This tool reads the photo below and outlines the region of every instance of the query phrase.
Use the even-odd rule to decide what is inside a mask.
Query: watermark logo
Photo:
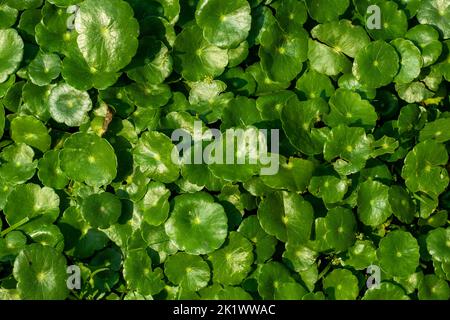
[[[260,175],[274,175],[278,173],[279,169],[279,129],[273,129],[269,130],[250,127],[243,129],[227,129],[224,133],[217,129],[205,129],[201,121],[195,121],[192,134],[184,129],[180,129],[174,130],[171,137],[172,141],[176,144],[172,152],[172,160],[174,163],[191,164],[203,164],[210,165],[214,164],[223,165],[261,165]]]
[[[79,266],[75,265],[71,265],[67,267],[67,271],[68,277],[66,281],[67,287],[70,290],[80,290],[81,288],[81,270]]]
[[[75,28],[75,20],[79,10],[79,6],[75,5],[72,5],[68,7],[66,11],[69,15],[70,14],[69,18],[67,20],[66,25],[68,30],[74,30]]]
[[[380,288],[381,280],[381,268],[375,265],[370,265],[367,269],[366,273],[370,275],[367,280],[366,284],[368,289],[378,289]]]
[[[369,30],[378,30],[382,29],[381,20],[381,8],[377,5],[372,5],[367,8],[367,20],[366,25]]]

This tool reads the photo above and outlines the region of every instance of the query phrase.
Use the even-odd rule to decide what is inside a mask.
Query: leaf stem
[[[331,267],[332,263],[332,261],[330,261],[318,276],[318,280],[319,280],[324,277],[324,275],[328,272]]]
[[[3,237],[12,231],[13,231],[18,228],[25,224],[30,220],[29,217],[26,217],[24,218],[15,224],[4,230],[0,233],[0,237]]]
[[[108,271],[111,269],[104,267],[106,268],[101,268],[91,273],[90,278],[91,279],[92,279],[99,273],[100,273],[104,271]]]

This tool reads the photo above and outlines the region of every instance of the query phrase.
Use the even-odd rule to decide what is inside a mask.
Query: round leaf
[[[159,268],[152,270],[151,260],[145,250],[136,250],[129,252],[124,262],[123,275],[130,289],[134,290],[143,295],[151,295],[159,293],[164,288],[163,273],[161,269]]]
[[[68,184],[69,180],[63,172],[60,166],[59,151],[51,150],[46,152],[43,157],[39,160],[38,169],[38,175],[39,179],[45,186],[56,189],[62,189]]]
[[[179,249],[191,254],[207,254],[219,248],[225,240],[228,228],[226,215],[222,206],[214,202],[213,198],[209,194],[203,193],[197,193],[193,194],[188,194],[179,196],[174,199],[174,205],[170,216],[165,225],[166,232],[172,241],[176,244]],[[186,237],[187,233],[191,236]]]
[[[325,217],[316,219],[315,224],[315,231],[316,241],[318,241],[318,249],[321,251],[326,251],[331,249],[337,251],[343,251],[349,248],[355,242],[356,232],[356,220],[351,210],[339,207],[337,207],[330,210]]]
[[[303,243],[308,241],[310,237],[314,214],[311,204],[295,193],[282,192],[280,191],[269,195],[264,198],[258,209],[258,217],[262,227],[267,233],[274,236],[282,242]]]
[[[33,147],[34,147],[43,152],[47,151],[50,147],[51,142],[51,138],[48,133],[47,129],[42,122],[31,116],[20,116],[13,119],[11,123],[11,136],[13,140],[17,143],[24,143]]]
[[[50,247],[37,244],[32,244],[28,246],[19,254],[14,263],[14,276],[18,283],[17,287],[21,298],[27,300],[63,300],[67,298],[69,292],[67,288],[66,280],[67,276],[66,269],[66,261],[64,257],[54,249]]]
[[[49,98],[49,110],[51,115],[57,122],[66,124],[68,126],[75,127],[80,125],[87,120],[87,114],[92,108],[92,102],[87,92],[80,91],[66,84],[61,84],[51,90]]]
[[[81,3],[75,21],[75,28],[78,34],[77,43],[80,50],[83,56],[90,67],[102,72],[115,72],[123,68],[129,63],[136,52],[138,47],[138,38],[139,27],[138,23],[134,16],[131,6],[126,2],[122,0],[86,0]]]
[[[121,214],[122,209],[122,205],[119,199],[113,194],[107,192],[91,195],[85,199],[83,201],[81,209],[83,216],[86,220],[92,227],[96,228],[96,227],[104,229],[115,223],[119,218]]]
[[[253,255],[253,247],[249,240],[248,240],[239,233],[235,232],[230,233],[228,243],[221,249],[214,252],[209,256],[209,260],[212,262],[213,274],[213,280],[216,282],[227,285],[238,285],[242,282],[249,272],[253,263],[254,258]]]
[[[60,153],[61,168],[70,179],[80,182],[84,182],[91,186],[100,186],[109,184],[115,178],[117,171],[117,159],[113,149],[107,141],[93,134],[77,133],[67,139],[64,144],[64,147]]]
[[[39,52],[35,59],[29,64],[28,69],[28,73],[31,81],[38,86],[42,86],[50,84],[52,80],[58,77],[61,71],[61,61],[58,55],[54,54],[50,54]]]
[[[19,65],[22,60],[24,51],[24,44],[22,39],[19,35],[16,30],[12,29],[0,29],[0,83],[4,82],[8,79],[9,75],[16,71]]]
[[[211,44],[201,36],[200,38],[198,34],[202,34],[202,29],[195,24],[193,24],[183,29],[184,30],[178,35],[174,45],[174,66],[176,71],[182,74],[185,79],[189,81],[199,81],[209,76],[214,77],[218,76],[223,73],[224,70],[228,63],[228,56],[227,51]]]
[[[440,166],[448,164],[448,154],[445,146],[432,140],[428,140],[417,144],[411,152],[409,152],[405,159],[402,171],[402,177],[406,180],[406,185],[411,192],[423,192],[432,196],[436,196],[442,193],[447,187],[449,183],[449,179],[447,170]]]
[[[237,47],[240,43],[246,39],[250,31],[251,23],[250,6],[246,0],[232,0],[228,1],[214,0],[200,0],[198,4],[195,16],[198,24],[203,30],[203,35],[210,43],[219,47],[228,48],[232,48]]]
[[[331,299],[336,300],[355,300],[359,294],[358,280],[349,270],[343,269],[335,269],[329,274],[325,277],[323,281],[324,291]]]
[[[144,133],[133,151],[133,155],[135,163],[140,166],[141,170],[149,177],[155,180],[165,183],[169,183],[175,181],[179,175],[179,168],[178,163],[174,162],[172,158],[172,153],[175,147],[169,138],[163,134],[158,132],[153,131]]]
[[[389,187],[377,181],[368,180],[362,183],[358,192],[358,217],[364,224],[375,227],[380,225],[386,221],[392,214],[392,210],[389,201]]]
[[[197,291],[207,286],[210,279],[210,269],[207,263],[199,256],[195,256],[180,252],[168,258],[165,263],[164,268],[165,273],[169,280],[173,283],[180,286],[184,290]]]
[[[370,43],[364,48],[359,51],[355,58],[355,61],[353,67],[353,74],[361,84],[371,88],[378,88],[389,84],[397,74],[399,69],[399,57],[397,52],[392,46],[381,40],[378,40]]]
[[[450,228],[445,229],[439,228],[429,232],[426,238],[426,244],[428,251],[433,258],[437,261],[442,262],[446,262],[446,263],[450,262]]]
[[[9,195],[4,211],[7,220],[10,225],[13,225],[21,221],[26,218],[30,219],[35,218],[40,218],[40,222],[52,223],[56,220],[59,214],[59,206],[60,200],[57,194],[51,189],[47,187],[41,188],[37,185],[33,184],[18,185]]]
[[[419,247],[417,241],[409,232],[401,231],[393,231],[383,238],[381,239],[377,253],[380,263],[381,268],[387,273],[393,276],[405,277],[415,272],[415,271],[419,264]]]
[[[427,25],[428,24],[432,25],[438,28],[443,35],[445,40],[446,39],[450,38],[450,26],[447,24],[450,19],[450,5],[447,1],[435,0],[431,0],[427,1],[422,1],[422,4],[417,15],[417,18],[421,24]]]
[[[445,280],[439,278],[435,275],[426,275],[421,282],[418,289],[418,296],[420,300],[446,300],[450,299],[450,288],[448,284]]]
[[[169,208],[169,203],[170,191],[162,183],[156,182],[150,182],[147,187],[147,191],[143,199],[136,203],[135,209],[138,213],[143,215],[144,221],[151,225],[158,226],[165,222],[168,217],[170,206]]]

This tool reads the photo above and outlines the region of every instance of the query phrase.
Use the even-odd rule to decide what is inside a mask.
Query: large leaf
[[[126,2],[122,0],[88,0],[81,3],[79,11],[76,16],[75,23],[75,28],[78,34],[77,43],[82,54],[89,66],[98,72],[115,72],[125,67],[136,53],[138,45],[138,40],[137,40],[139,29],[138,23],[133,16],[133,11],[130,5]]]

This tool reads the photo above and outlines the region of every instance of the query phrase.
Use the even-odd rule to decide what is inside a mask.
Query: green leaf
[[[16,30],[12,29],[0,29],[0,83],[5,82],[11,74],[15,72],[18,68],[22,60],[24,52],[24,44],[22,39],[19,35]]]
[[[299,96],[301,100],[314,99],[319,97],[323,99],[327,99],[331,97],[334,93],[335,89],[329,77],[310,69],[302,75],[297,81],[296,88],[299,92]]]
[[[276,238],[266,233],[261,226],[257,217],[258,216],[253,215],[248,217],[243,220],[239,226],[238,232],[240,233],[249,240],[250,240],[255,247],[255,260],[259,263],[263,263],[272,257],[275,252],[275,247],[277,243]]]
[[[170,196],[170,191],[166,188],[164,184],[157,182],[152,182],[147,185],[147,191],[143,198],[138,202],[136,203],[135,208],[138,214],[143,216],[144,221],[151,225],[157,226],[163,224],[168,217],[170,209],[168,200]]]
[[[70,207],[65,210],[62,216],[58,222],[58,226],[64,236],[65,251],[68,256],[81,259],[85,259],[93,255],[97,251],[106,247],[110,240],[104,232],[91,228],[83,217],[78,207]]]
[[[396,39],[390,42],[395,48],[400,55],[400,70],[394,79],[395,82],[401,84],[406,84],[411,82],[417,78],[420,74],[423,63],[423,59],[420,50],[416,47],[412,41],[403,39]]]
[[[59,156],[60,152],[55,150],[51,150],[46,152],[43,157],[39,160],[38,169],[38,175],[39,179],[45,186],[56,189],[63,189],[69,183],[69,179],[66,176],[61,169]]]
[[[138,47],[138,40],[139,26],[137,21],[134,17],[132,8],[128,3],[122,0],[86,0],[81,3],[75,19],[75,29],[78,33],[77,42],[79,48],[88,65],[98,71],[115,72],[123,68],[129,63],[136,52]]]
[[[449,252],[450,244],[450,228],[445,229],[439,228],[429,232],[426,238],[426,245],[429,253],[436,261],[441,262],[450,263],[450,250]]]
[[[156,226],[158,227],[152,226],[144,222],[141,227],[141,233],[143,238],[150,248],[156,252],[157,252],[157,256],[160,263],[164,262],[168,256],[172,255],[178,251],[176,245],[172,242],[167,234],[166,234],[164,225]]]
[[[318,253],[307,246],[301,244],[299,245],[288,242],[286,245],[286,249],[283,254],[283,258],[286,263],[294,270],[299,273],[306,272],[312,267],[314,266],[318,256]]]
[[[4,237],[0,239],[0,261],[14,260],[21,250],[26,246],[27,242],[27,238],[22,232],[18,231],[13,231],[9,233]]]
[[[271,175],[261,176],[262,181],[268,186],[274,189],[278,189],[290,191],[295,192],[302,192],[306,191],[308,185],[312,177],[315,166],[314,162],[308,160],[296,158],[290,158],[287,162],[283,156],[280,160],[281,164],[280,168],[277,174]]]
[[[449,183],[449,179],[447,170],[441,166],[448,164],[448,154],[444,145],[432,140],[427,140],[416,145],[411,152],[409,152],[405,159],[402,171],[402,177],[405,179],[406,185],[411,192],[423,192],[431,196],[437,196],[443,192],[447,187]]]
[[[348,270],[344,269],[335,269],[329,274],[324,278],[323,283],[325,293],[333,300],[354,300],[358,297],[359,293],[358,279]]]
[[[18,10],[7,5],[8,4],[2,3],[0,6],[0,27],[1,29],[5,29],[11,27],[16,21],[18,14]]]
[[[380,263],[381,268],[387,273],[393,276],[405,277],[415,272],[415,271],[419,264],[419,247],[416,239],[408,232],[398,230],[388,233],[385,237],[381,239],[377,253]]]
[[[250,271],[254,260],[253,251],[253,246],[249,240],[248,240],[238,232],[230,232],[228,241],[225,246],[209,255],[209,259],[212,264],[213,279],[215,282],[227,285],[239,285],[245,278]]]
[[[375,286],[368,290],[367,290],[362,299],[363,300],[411,300],[406,294],[404,290],[399,286],[395,284],[388,282],[381,282],[379,289]]]
[[[307,9],[305,3],[294,0],[284,0],[277,3],[273,3],[272,5],[276,10],[276,18],[280,24],[283,30],[288,32],[293,31],[303,26],[303,24],[307,21],[308,15]]]
[[[256,107],[256,100],[243,97],[238,97],[229,101],[229,102],[225,107],[223,111],[221,129],[225,130],[234,127],[244,127],[255,124],[261,121],[261,116],[258,109]]]
[[[420,300],[446,300],[450,299],[450,288],[448,284],[445,280],[439,278],[435,275],[425,275],[419,286],[418,291],[418,296]]]
[[[346,55],[353,58],[356,56],[358,52],[369,44],[370,40],[365,30],[360,26],[355,26],[348,20],[340,20],[318,25],[311,30],[312,36],[320,41],[333,48],[338,52],[342,52]]]
[[[385,1],[377,4],[379,6],[381,14],[381,28],[367,28],[370,36],[376,40],[391,40],[402,37],[408,29],[408,22],[407,17],[404,11],[398,9],[398,7],[396,3],[392,1]]]
[[[307,290],[301,285],[295,282],[289,282],[287,283],[282,283],[279,288],[275,291],[274,298],[276,300],[300,300],[307,294]]]
[[[51,92],[55,85],[42,86],[42,87],[35,85],[28,81],[22,88],[22,96],[24,104],[19,107],[20,113],[31,115],[44,122],[47,122],[51,117],[49,110],[49,100],[48,98]]]
[[[212,44],[224,48],[235,48],[246,39],[250,31],[251,23],[250,7],[247,1],[243,0],[231,0],[226,2],[219,0],[200,0],[197,5],[197,9],[195,13],[195,17],[198,24],[203,29],[203,36]]]
[[[379,88],[389,84],[394,78],[398,74],[400,61],[399,56],[395,49],[390,45],[382,40],[378,40],[370,43],[364,48],[359,51],[355,58],[353,66],[353,74],[361,84],[370,88]]]
[[[94,87],[101,90],[109,87],[115,83],[119,77],[120,73],[104,71],[100,72],[96,69],[90,67],[84,59],[78,49],[76,53],[65,57],[62,64],[62,69],[61,73],[65,81],[71,86],[82,91],[90,89]]]
[[[346,11],[349,5],[349,0],[305,0],[306,4],[308,8],[309,13],[313,19],[320,23],[322,23],[335,20]]]
[[[355,244],[350,248],[348,250],[348,258],[345,262],[345,265],[349,265],[357,270],[364,270],[377,261],[376,249],[374,245],[371,241],[367,240],[357,240]]]
[[[284,82],[293,80],[299,74],[302,69],[303,63],[307,58],[308,46],[308,34],[302,27],[290,32],[286,32],[277,24],[273,24],[262,34],[261,41],[261,45],[259,51],[259,55],[261,59],[261,67],[270,79],[276,82]]]
[[[304,243],[309,240],[313,221],[314,213],[312,205],[297,194],[283,191],[277,191],[264,198],[258,209],[258,218],[263,229],[269,234],[274,236],[279,240],[283,242],[300,243]]]
[[[153,295],[161,292],[164,287],[163,276],[163,271],[159,268],[152,270],[152,263],[150,258],[144,250],[129,251],[124,263],[123,275],[127,283],[128,288],[134,290],[143,295]]]
[[[335,171],[330,168],[320,168],[315,171],[311,179],[308,187],[308,191],[315,196],[321,198],[326,203],[336,203],[342,200],[347,192],[350,184],[350,181],[345,178],[340,177]]]
[[[437,61],[441,54],[443,49],[443,45],[439,40],[439,35],[438,31],[431,26],[427,24],[420,24],[413,27],[406,33],[405,37],[413,42],[417,46],[421,49],[423,60],[423,66],[425,67],[429,66],[433,64]]]
[[[95,228],[97,227],[103,229],[107,228],[118,220],[121,214],[122,210],[122,205],[119,199],[113,194],[107,192],[103,192],[103,193],[91,195],[85,199],[84,199],[81,207],[81,211],[83,216],[90,225]]]
[[[80,182],[84,182],[91,186],[100,186],[109,184],[115,177],[117,173],[117,159],[113,149],[109,143],[104,139],[92,134],[82,133],[76,133],[71,136],[65,141],[64,146],[60,153],[61,168],[70,179]]]
[[[24,218],[27,221],[34,218],[39,218],[39,222],[44,223],[53,223],[58,217],[60,200],[58,195],[51,189],[47,187],[41,188],[37,185],[29,183],[17,186],[9,195],[4,210],[7,222],[11,226],[22,221]]]
[[[367,180],[361,184],[358,193],[358,218],[366,225],[375,227],[380,225],[386,221],[393,213],[389,200],[389,194],[390,190],[389,187],[377,181]]]
[[[60,84],[53,88],[48,99],[49,99],[49,110],[53,119],[60,123],[64,123],[68,126],[75,127],[79,126],[87,120],[87,114],[92,108],[92,102],[87,92],[78,90],[66,84]]]
[[[173,61],[168,49],[164,43],[151,37],[146,37],[140,40],[140,45],[137,53],[130,65],[127,68],[127,76],[131,79],[137,82],[142,83],[160,84],[171,74],[172,70]]]
[[[450,118],[442,118],[435,121],[427,123],[424,128],[420,132],[420,141],[433,140],[437,142],[446,142],[450,140],[450,134],[448,130],[446,130],[450,124]]]
[[[172,158],[172,152],[175,147],[169,138],[163,134],[155,131],[149,131],[151,132],[146,132],[142,135],[133,151],[133,157],[135,162],[148,177],[164,183],[169,183],[177,180],[179,173],[179,168],[178,163],[175,163]]]
[[[313,40],[309,40],[308,45],[308,58],[311,64],[311,68],[316,71],[322,74],[329,76],[335,76],[341,73],[345,73],[351,71],[351,63],[345,55],[335,49],[321,43]]]
[[[30,300],[64,300],[69,294],[66,283],[67,274],[66,271],[66,260],[64,256],[57,252],[52,248],[47,246],[43,246],[39,244],[31,244],[22,250],[14,262],[14,269],[13,271],[14,277],[18,282],[17,286],[21,299]]]
[[[216,77],[223,73],[224,70],[228,63],[228,56],[227,51],[211,44],[206,39],[198,36],[202,33],[202,29],[195,24],[192,24],[187,27],[178,35],[174,44],[174,68],[179,73],[188,81],[198,81],[202,80],[206,77]]]
[[[435,0],[430,0],[428,1],[423,1],[418,11],[417,18],[421,24],[428,24],[436,27],[443,35],[444,39],[450,39],[450,27],[448,24],[450,17],[450,4],[445,1]]]
[[[389,190],[389,203],[395,216],[402,222],[408,224],[412,223],[415,217],[416,207],[411,197],[407,191],[403,187],[397,186],[391,186]]]
[[[28,73],[31,81],[38,86],[42,86],[50,84],[52,80],[56,79],[59,75],[61,71],[61,61],[58,55],[55,54],[39,52],[35,59],[29,64],[28,69]]]
[[[47,131],[47,128],[38,120],[31,116],[21,116],[13,119],[11,123],[11,135],[13,140],[17,143],[24,143],[36,148],[43,152],[47,151],[50,147],[51,142],[51,138]]]
[[[371,138],[365,134],[364,128],[356,128],[339,125],[331,130],[330,136],[325,143],[324,148],[324,156],[326,160],[332,162],[335,170],[342,175],[348,175],[360,171],[365,165],[370,156],[371,150]]]
[[[296,147],[300,151],[308,155],[313,155],[323,153],[323,143],[320,138],[320,135],[315,127],[316,122],[318,122],[323,114],[328,113],[329,109],[328,105],[324,100],[319,98],[302,102],[298,101],[295,96],[287,100],[286,103],[281,112],[281,118],[283,129],[292,145]]]
[[[204,159],[205,163],[209,163],[208,167],[215,176],[220,179],[231,182],[242,182],[246,181],[255,175],[262,172],[261,167],[263,166],[262,161],[265,156],[263,151],[267,143],[267,137],[255,127],[248,126],[242,129],[237,129],[233,128],[213,141],[208,147],[204,149]],[[278,157],[270,157],[271,164],[276,166],[278,163]]]
[[[214,199],[208,193],[200,193],[182,195],[175,197],[174,202],[173,209],[165,225],[166,233],[179,249],[185,251],[190,254],[206,254],[212,252],[220,247],[224,242],[227,235],[227,218],[223,208],[220,204],[214,202]],[[186,237],[187,233],[191,236]]]
[[[0,181],[2,180],[7,182],[12,185],[24,183],[33,177],[38,164],[37,160],[33,160],[35,154],[32,148],[22,143],[17,143],[4,148],[0,154],[1,163],[0,168]]]
[[[24,229],[27,235],[35,242],[43,245],[50,246],[54,248],[61,253],[64,248],[64,237],[60,230],[57,226],[49,224],[43,224],[43,225],[36,227],[32,225],[28,228],[28,226],[25,226]]]
[[[317,218],[315,221],[315,232],[316,240],[318,243],[318,248],[321,251],[333,250],[338,252],[346,250],[354,244],[356,236],[356,220],[353,213],[349,209],[337,207],[328,211],[326,217],[322,218]]]
[[[181,252],[169,257],[164,264],[164,270],[166,275],[171,282],[179,286],[184,290],[197,291],[207,286],[210,279],[210,269],[208,265],[200,256],[191,255]]]
[[[359,94],[345,89],[338,89],[331,98],[329,102],[330,108],[330,113],[324,117],[325,123],[331,127],[335,127],[341,124],[344,124],[348,126],[356,126],[365,128],[368,130],[375,127],[378,117],[374,107],[367,101],[362,99]]]
[[[408,103],[412,103],[421,102],[428,99],[433,97],[434,93],[426,88],[426,86],[421,82],[413,82],[408,84],[397,84],[396,89],[400,98]]]
[[[278,290],[282,284],[287,283],[294,282],[289,272],[281,263],[272,261],[267,263],[262,266],[259,274],[258,281],[258,291],[262,298],[266,300],[273,300]]]

